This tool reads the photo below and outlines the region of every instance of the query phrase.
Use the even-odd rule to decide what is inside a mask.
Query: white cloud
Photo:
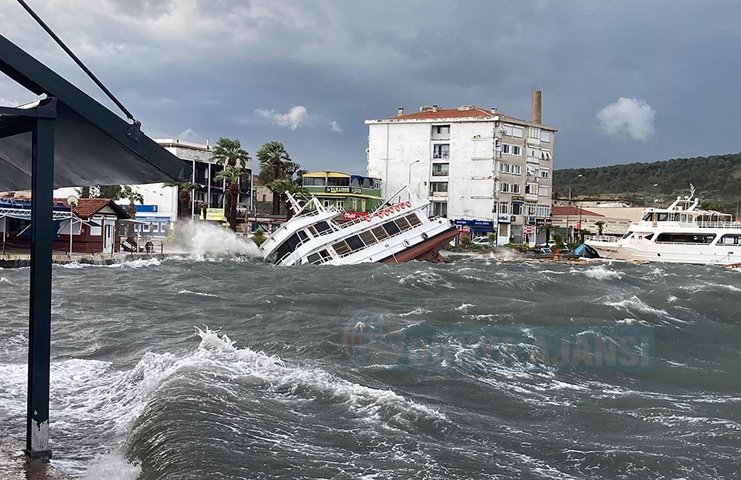
[[[340,133],[343,131],[340,125],[336,120],[332,120],[330,123],[331,129],[331,131],[335,132]]]
[[[655,133],[654,120],[656,111],[642,99],[621,97],[615,102],[601,109],[597,114],[597,118],[600,122],[600,126],[608,135],[621,135],[625,134],[637,140],[646,141]]]
[[[255,112],[258,116],[270,119],[275,124],[295,130],[305,124],[309,117],[308,110],[303,106],[299,105],[293,107],[285,114],[272,110],[260,109],[256,109]]]

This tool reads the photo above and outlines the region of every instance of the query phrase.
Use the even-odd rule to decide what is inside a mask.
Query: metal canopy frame
[[[31,104],[19,107],[0,106],[0,190],[32,189],[31,219],[34,225],[31,236],[28,382],[25,455],[32,461],[48,461],[52,455],[49,443],[49,396],[51,321],[53,190],[55,186],[80,186],[100,184],[150,183],[166,181],[185,182],[190,178],[190,165],[167,151],[141,132],[138,122],[129,123],[116,115],[8,40],[0,34],[0,71],[36,95],[45,97]]]

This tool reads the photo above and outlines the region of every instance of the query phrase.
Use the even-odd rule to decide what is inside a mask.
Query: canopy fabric
[[[309,172],[302,175],[303,178],[349,178],[350,176],[349,174],[341,172],[329,171],[316,171],[314,172]]]
[[[58,99],[55,126],[55,188],[91,185],[142,184],[169,181],[184,182],[190,179],[190,164],[181,160],[138,130],[138,125],[133,125],[115,114],[41,63],[0,34],[0,71],[36,95],[44,95]],[[30,118],[13,114],[6,108],[0,115],[0,190],[25,190],[31,187],[32,123]],[[43,100],[23,107],[28,109],[37,107]]]

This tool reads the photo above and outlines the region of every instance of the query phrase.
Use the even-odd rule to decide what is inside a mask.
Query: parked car
[[[489,237],[485,236],[479,236],[472,239],[472,244],[488,247],[494,246],[494,243]]]

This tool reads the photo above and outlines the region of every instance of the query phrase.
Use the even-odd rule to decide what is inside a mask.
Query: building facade
[[[540,91],[533,93],[533,113],[531,121],[524,121],[501,113],[496,110],[467,105],[455,108],[423,107],[417,112],[406,114],[400,109],[395,117],[365,121],[369,128],[367,157],[369,175],[382,178],[384,198],[408,183],[412,192],[431,201],[429,214],[451,218],[461,224],[471,225],[477,235],[496,231],[498,244],[527,242],[534,243],[539,226],[548,221],[551,208],[553,157],[556,129],[541,123]]]
[[[360,214],[371,212],[378,208],[384,200],[381,194],[381,179],[357,175],[351,175],[343,172],[329,171],[306,172],[302,177],[302,185],[310,194],[314,196],[326,207],[335,206],[343,212],[343,217],[347,220],[356,218]]]

